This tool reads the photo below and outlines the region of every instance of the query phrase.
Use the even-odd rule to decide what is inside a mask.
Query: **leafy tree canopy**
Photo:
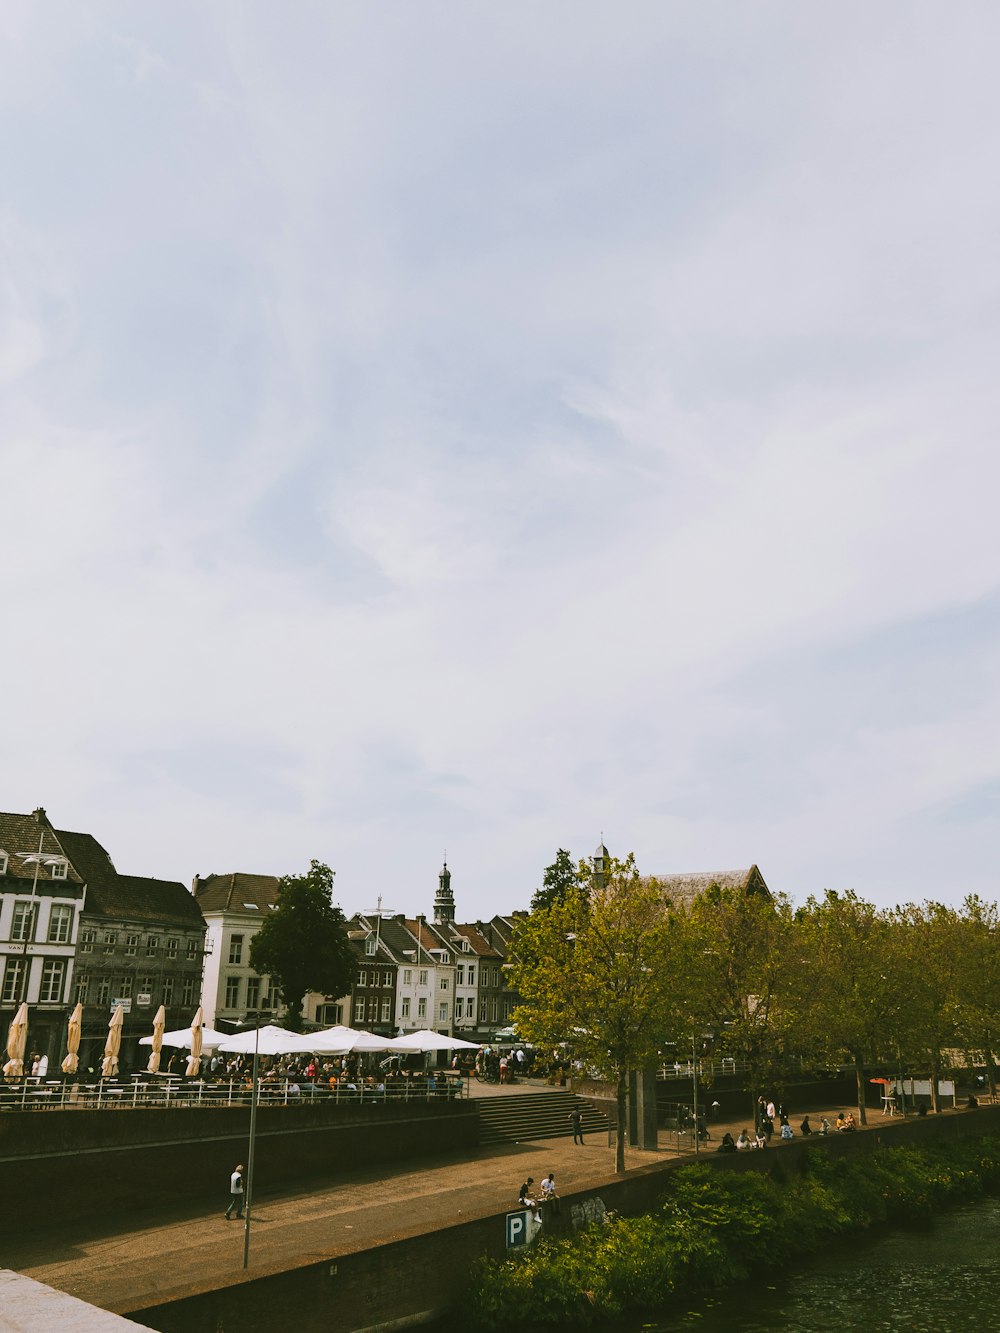
[[[554,862],[544,870],[542,887],[536,890],[530,905],[532,912],[546,910],[565,899],[568,894],[578,887],[580,881],[578,869],[573,863],[570,853],[565,849],[559,848]]]
[[[250,964],[258,973],[270,975],[277,984],[287,1009],[286,1026],[293,1031],[301,1030],[303,997],[311,991],[335,998],[350,990],[355,970],[355,959],[349,943],[344,915],[332,900],[334,872],[326,865],[312,860],[308,874],[284,876],[279,882],[276,911],[270,913],[250,944]]]

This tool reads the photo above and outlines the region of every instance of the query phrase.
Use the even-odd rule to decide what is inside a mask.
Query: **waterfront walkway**
[[[371,1168],[279,1193],[258,1194],[254,1208],[249,1271],[243,1271],[243,1223],[224,1220],[230,1163],[220,1162],[218,1207],[156,1207],[155,1180],[150,1181],[151,1207],[123,1219],[95,1219],[91,1225],[62,1226],[4,1241],[5,1266],[94,1304],[121,1314],[306,1264],[369,1248],[465,1220],[500,1215],[516,1208],[519,1185],[529,1174],[538,1182],[552,1168],[560,1192],[596,1191],[614,1177],[614,1150],[606,1135],[590,1136],[582,1147],[567,1138],[493,1146],[470,1158],[469,1153],[421,1161],[413,1167]],[[690,1151],[679,1155],[666,1147],[657,1152],[626,1148],[626,1171],[693,1157]],[[742,1124],[712,1126],[713,1141],[703,1150],[709,1155],[727,1127],[736,1135]],[[832,1120],[840,1107],[810,1113],[815,1125],[823,1113]],[[875,1113],[869,1131],[890,1123]],[[502,1095],[509,1090],[493,1089],[486,1095]],[[776,1140],[770,1151],[781,1152]],[[670,1137],[661,1132],[661,1146]]]

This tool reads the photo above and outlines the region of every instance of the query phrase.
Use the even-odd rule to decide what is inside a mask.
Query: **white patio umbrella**
[[[256,1050],[258,1054],[270,1056],[301,1052],[305,1049],[302,1045],[302,1034],[297,1034],[273,1025],[269,1025],[256,1029],[248,1029],[225,1037],[219,1046],[220,1050],[227,1053],[252,1053]]]
[[[308,1052],[319,1055],[342,1055],[352,1053],[390,1051],[394,1049],[393,1038],[378,1036],[364,1030],[357,1030],[340,1025],[328,1029],[301,1035],[297,1049],[302,1052]]]
[[[61,1067],[63,1072],[68,1075],[75,1074],[78,1068],[78,1053],[81,1039],[83,1008],[82,1003],[77,1003],[69,1020],[67,1036],[67,1054],[62,1063]]]
[[[160,1058],[166,1017],[164,1005],[160,1005],[154,1018],[154,1029],[151,1039],[152,1051],[147,1066],[147,1072],[154,1074],[159,1072]]]
[[[161,1046],[175,1048],[190,1049],[192,1042],[192,1028],[187,1028],[162,1033]],[[214,1051],[229,1034],[218,1031],[202,1025],[201,1031],[202,1041],[202,1052]],[[145,1046],[153,1046],[154,1036],[147,1036],[140,1039],[139,1044]]]
[[[429,1052],[445,1050],[478,1049],[481,1044],[447,1036],[430,1030],[418,1030],[392,1040],[387,1049],[399,1052]]]
[[[190,1054],[185,1072],[188,1077],[196,1077],[200,1070],[201,1057],[203,1046],[203,1009],[200,1005],[192,1021],[191,1034]]]
[[[21,1003],[10,1025],[7,1041],[8,1062],[3,1066],[3,1074],[8,1077],[23,1077],[23,1063],[26,1044],[28,1020],[28,1009],[26,1003]]]
[[[108,1025],[108,1034],[102,1063],[101,1074],[102,1078],[117,1076],[119,1063],[118,1058],[120,1049],[122,1029],[125,1015],[121,1004],[116,1006]]]

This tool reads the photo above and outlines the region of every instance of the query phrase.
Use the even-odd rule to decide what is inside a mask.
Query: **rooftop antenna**
[[[369,918],[374,917],[376,924],[376,951],[378,950],[380,939],[380,930],[381,918],[384,913],[392,916],[396,914],[390,909],[383,909],[382,902],[382,896],[378,895],[375,909],[364,909],[364,915]]]

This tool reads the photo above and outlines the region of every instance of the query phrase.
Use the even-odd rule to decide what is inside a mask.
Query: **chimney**
[[[51,827],[44,808],[39,807],[32,811],[32,816],[37,824],[46,827]]]
[[[196,897],[200,886],[201,879],[200,874],[195,874],[192,881],[191,889],[192,895]]]

